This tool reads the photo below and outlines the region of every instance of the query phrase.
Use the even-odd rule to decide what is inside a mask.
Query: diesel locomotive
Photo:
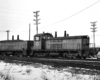
[[[88,56],[89,52],[89,37],[87,35],[79,36],[70,36],[66,34],[66,30],[64,33],[64,36],[62,37],[57,37],[57,32],[55,32],[55,37],[51,36],[53,35],[49,33],[36,34],[34,37],[34,46],[32,48],[32,52],[33,56],[41,56],[45,57],[43,56],[48,57],[50,56],[55,57],[61,57],[76,58],[84,58],[84,59]]]
[[[89,37],[88,35],[76,36],[68,36],[70,35],[66,34],[66,31],[65,30],[64,35],[63,37],[57,37],[57,32],[55,32],[55,36],[54,36],[50,33],[46,33],[36,34],[34,37],[34,41],[30,41],[16,40],[0,41],[0,54],[2,55],[6,55],[10,56],[8,55],[17,56],[21,56],[21,57],[25,56],[28,57],[26,56],[33,57],[56,57],[61,58],[59,57],[72,58],[83,58],[85,59],[89,54]]]
[[[17,40],[14,40],[14,36],[12,36],[12,40],[8,40],[0,41],[0,55],[5,56],[17,56],[21,57],[24,56],[28,56],[31,51],[31,47],[33,46],[33,41],[28,41],[20,40],[19,38],[19,34],[17,37]]]

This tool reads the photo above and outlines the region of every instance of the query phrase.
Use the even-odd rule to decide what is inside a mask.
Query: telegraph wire
[[[66,20],[75,16],[82,12],[95,5],[100,2],[100,0],[98,0],[98,1],[94,3],[83,9],[78,12],[77,12],[74,14],[68,17],[56,22],[47,26],[39,28],[41,29],[54,25]]]

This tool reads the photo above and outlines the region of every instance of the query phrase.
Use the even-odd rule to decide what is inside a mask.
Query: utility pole
[[[30,41],[31,29],[31,25],[29,23],[29,41]]]
[[[36,32],[38,35],[38,24],[41,24],[37,21],[41,20],[39,19],[38,18],[39,15],[37,14],[41,11],[34,11],[36,12],[32,12],[36,14],[33,16],[37,18],[36,19],[32,19],[37,23],[35,23],[36,27]]]
[[[93,43],[94,55],[95,53],[95,36],[96,28],[98,28],[94,26],[96,26],[96,21],[94,22],[89,22],[92,24],[90,25],[94,27],[90,28],[92,29],[93,35]]]
[[[9,32],[11,31],[7,30],[6,33],[7,31],[7,40],[9,40]]]

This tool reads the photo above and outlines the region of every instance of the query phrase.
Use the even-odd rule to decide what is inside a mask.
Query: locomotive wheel
[[[63,53],[63,57],[66,58],[66,53]]]
[[[18,51],[17,53],[16,51],[14,56],[17,56],[18,58]]]
[[[67,55],[67,53],[63,53],[63,57],[65,58],[69,58]]]
[[[81,56],[77,56],[78,59],[81,59]]]
[[[75,57],[72,57],[72,59],[76,59],[76,55]]]
[[[34,53],[34,57],[37,57],[37,53]]]
[[[15,52],[15,56],[20,57],[22,57],[22,53],[20,52]]]
[[[6,56],[6,53],[4,52],[3,51],[1,55],[3,56]]]
[[[86,59],[86,56],[84,56],[83,59]]]
[[[51,55],[48,53],[46,53],[45,57],[49,57]]]

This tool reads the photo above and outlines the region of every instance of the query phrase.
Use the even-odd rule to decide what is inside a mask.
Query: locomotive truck
[[[21,56],[39,57],[58,57],[73,58],[83,58],[85,59],[89,54],[89,37],[88,35],[76,36],[68,36],[70,35],[66,34],[66,31],[65,30],[64,35],[63,37],[57,37],[57,32],[55,32],[55,37],[52,37],[54,36],[50,33],[46,33],[36,34],[34,37],[34,41],[28,41],[18,40],[4,41],[0,41],[0,54],[5,55]]]

